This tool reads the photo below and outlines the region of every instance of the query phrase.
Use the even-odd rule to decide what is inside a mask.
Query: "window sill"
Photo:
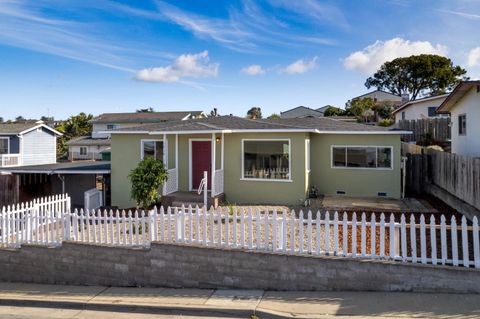
[[[241,181],[245,181],[262,182],[279,182],[284,183],[293,182],[293,180],[289,179],[287,180],[286,178],[285,180],[281,179],[268,179],[250,178],[240,178]]]
[[[391,171],[394,169],[392,168],[377,168],[359,167],[336,167],[332,166],[331,168],[333,169],[348,170],[364,170],[381,171]]]

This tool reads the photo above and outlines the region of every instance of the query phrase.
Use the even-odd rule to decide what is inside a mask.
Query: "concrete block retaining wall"
[[[277,290],[350,290],[480,293],[480,271],[475,269],[466,269],[459,267],[420,265],[376,260],[366,260],[335,257],[300,256],[276,254],[265,252],[232,250],[157,243],[152,243],[150,249],[119,248],[68,242],[64,242],[62,246],[54,248],[25,245],[19,250],[0,250],[0,281],[57,284],[123,286],[152,286],[200,288],[227,288]]]

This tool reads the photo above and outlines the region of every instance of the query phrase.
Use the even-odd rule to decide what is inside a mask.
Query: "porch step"
[[[186,207],[190,205],[193,207],[197,206],[202,207],[203,205],[203,195],[204,194],[200,195],[195,192],[176,192],[163,196],[161,201],[164,208],[171,207],[182,207],[182,205]],[[208,196],[207,201],[208,207],[214,206],[216,208],[224,202],[224,193],[214,197]]]

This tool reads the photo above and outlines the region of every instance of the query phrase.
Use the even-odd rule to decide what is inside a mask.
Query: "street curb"
[[[178,315],[197,316],[200,314],[203,316],[215,316],[228,318],[241,317],[248,318],[255,314],[262,318],[285,318],[285,316],[277,315],[271,313],[246,309],[229,309],[201,307],[184,307],[172,305],[162,306],[132,305],[109,304],[85,302],[63,301],[41,300],[0,299],[0,306],[30,307],[68,309],[113,312],[124,312],[152,314]]]

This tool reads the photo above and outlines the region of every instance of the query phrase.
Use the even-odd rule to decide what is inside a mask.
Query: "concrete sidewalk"
[[[0,317],[43,318],[153,318],[182,316],[182,318],[194,317],[211,318],[248,318],[255,314],[258,318],[327,318],[344,316],[387,318],[480,318],[480,295],[471,295],[358,292],[290,292],[190,289],[144,288],[116,288],[84,286],[41,285],[31,284],[0,283]]]

